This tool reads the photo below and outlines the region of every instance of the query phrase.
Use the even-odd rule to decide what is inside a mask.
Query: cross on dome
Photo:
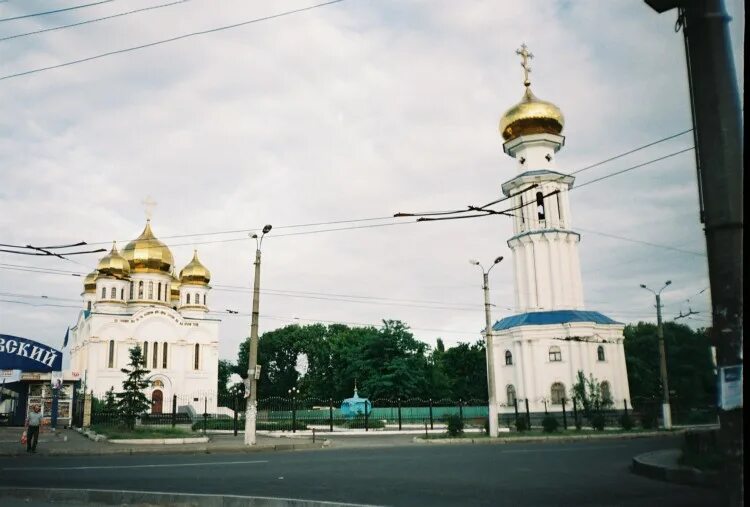
[[[525,43],[523,43],[520,48],[516,50],[516,54],[522,57],[521,67],[523,68],[524,78],[524,84],[526,87],[530,87],[529,73],[531,72],[531,68],[529,65],[529,60],[533,59],[534,55],[528,51],[528,49]]]

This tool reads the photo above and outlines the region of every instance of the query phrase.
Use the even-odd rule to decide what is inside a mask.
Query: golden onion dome
[[[162,273],[169,274],[174,264],[174,260],[171,252],[167,246],[155,237],[151,229],[149,218],[143,231],[139,237],[127,244],[123,251],[123,255],[130,265],[131,271],[135,273]]]
[[[179,302],[180,298],[180,289],[181,283],[179,279],[172,272],[172,280],[170,284],[170,302]]]
[[[94,270],[85,277],[83,282],[84,288],[84,293],[95,293],[96,289],[96,279],[98,276],[98,271]]]
[[[522,100],[517,104],[509,109],[502,117],[500,121],[499,129],[505,141],[509,141],[523,135],[549,133],[558,135],[562,132],[564,124],[564,118],[560,109],[552,103],[541,100],[534,96],[529,87],[527,86]]]
[[[130,266],[127,260],[117,251],[116,245],[113,241],[113,247],[109,254],[108,254],[99,261],[96,271],[98,272],[98,276],[107,276],[122,279],[127,278],[130,273]]]
[[[211,277],[210,272],[199,260],[197,256],[197,250],[195,250],[193,259],[180,271],[180,280],[181,284],[186,284],[207,285],[209,282]]]

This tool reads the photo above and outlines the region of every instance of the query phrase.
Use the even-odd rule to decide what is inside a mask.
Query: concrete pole
[[[662,410],[664,429],[668,430],[672,429],[671,410],[669,398],[668,377],[667,372],[665,346],[664,342],[663,327],[661,309],[660,294],[656,293],[657,323],[657,330],[659,350],[660,360],[660,372],[663,391]]]
[[[495,390],[494,367],[494,357],[493,338],[491,324],[490,301],[488,279],[488,273],[483,271],[483,285],[485,305],[485,314],[486,324],[485,333],[486,345],[487,367],[487,372],[489,407],[488,413],[489,419],[489,434],[490,438],[496,438],[498,435],[498,415],[497,402]]]
[[[256,445],[256,440],[257,398],[257,381],[255,377],[257,362],[258,336],[259,304],[259,294],[261,255],[260,245],[256,250],[252,310],[248,374],[250,394],[247,402],[244,439],[244,445]]]

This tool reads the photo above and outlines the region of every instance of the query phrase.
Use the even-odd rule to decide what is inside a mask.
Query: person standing
[[[27,452],[36,453],[36,448],[38,440],[40,427],[42,420],[42,416],[39,405],[34,405],[26,420],[27,440]]]

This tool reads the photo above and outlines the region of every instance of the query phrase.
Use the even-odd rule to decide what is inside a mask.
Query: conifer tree
[[[123,391],[116,393],[117,400],[117,410],[127,427],[132,430],[135,425],[135,420],[150,407],[149,400],[142,391],[149,386],[149,382],[144,378],[151,372],[145,369],[143,356],[140,346],[137,345],[129,350],[129,355],[130,359],[128,367],[120,370],[128,376],[122,383]]]

